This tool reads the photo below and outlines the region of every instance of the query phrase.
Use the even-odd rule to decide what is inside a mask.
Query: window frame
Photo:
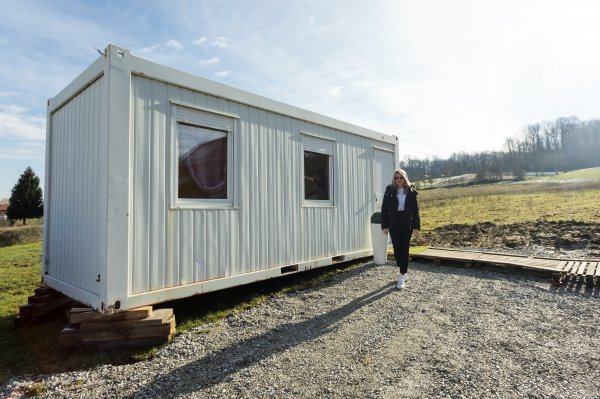
[[[170,154],[171,158],[170,166],[171,170],[170,176],[171,182],[170,187],[171,209],[195,209],[218,208],[231,208],[235,206],[234,187],[237,173],[234,169],[235,161],[235,136],[234,132],[238,130],[239,117],[202,108],[171,102]],[[225,199],[199,198],[179,198],[178,194],[179,190],[179,123],[191,126],[226,132],[227,142],[227,158],[226,162],[227,174],[227,194]]]
[[[335,206],[335,195],[336,191],[334,185],[337,180],[335,175],[336,171],[335,165],[336,155],[336,145],[337,143],[335,139],[304,132],[300,132],[302,137],[301,153],[302,165],[301,187],[300,191],[301,195],[301,202],[304,207],[331,207]],[[304,157],[306,151],[316,153],[327,155],[329,159],[329,177],[328,175],[329,196],[329,200],[320,200],[306,199],[305,186],[305,181],[306,173],[304,165]]]

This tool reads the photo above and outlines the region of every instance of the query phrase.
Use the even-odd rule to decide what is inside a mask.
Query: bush
[[[481,170],[476,173],[476,178],[474,178],[478,181],[482,181],[487,180],[488,176],[488,172],[484,170]]]
[[[371,215],[370,222],[373,224],[380,224],[381,222],[382,217],[381,216],[381,212],[376,212]]]
[[[513,173],[513,179],[517,181],[521,181],[525,180],[525,171],[521,169],[517,170],[516,169]]]
[[[40,242],[42,238],[43,225],[35,225],[33,226],[11,227],[0,229],[0,247]]]

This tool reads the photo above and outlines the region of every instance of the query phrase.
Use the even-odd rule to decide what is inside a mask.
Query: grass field
[[[26,224],[28,226],[40,225],[43,224],[43,218],[36,218],[34,219],[27,219]],[[11,223],[10,224],[10,220],[0,220],[0,228],[6,227],[10,227]],[[13,227],[23,226],[22,220],[16,220],[15,219]]]
[[[43,225],[28,225],[26,226],[22,226],[6,227],[0,228],[0,247],[41,242],[43,231]]]
[[[521,183],[511,183],[422,191],[420,195],[423,230],[429,230],[452,223],[471,224],[489,221],[496,223],[508,223],[539,220],[576,220],[598,222],[600,218],[600,168],[533,178]],[[116,364],[135,361],[152,356],[156,349],[119,351],[65,353],[56,351],[58,333],[66,323],[60,318],[38,325],[14,330],[13,321],[18,311],[18,306],[24,304],[40,282],[41,256],[41,242],[30,244],[0,247],[0,354],[0,384],[4,383],[11,375],[29,373],[46,373],[82,369],[101,364]],[[359,265],[320,269],[265,282],[185,299],[161,305],[165,307],[173,307],[177,316],[178,332],[224,318],[235,310],[255,306],[273,295],[280,295],[288,291],[317,284],[342,269]],[[411,252],[420,251],[425,247],[411,248]]]
[[[534,177],[528,178],[531,180],[548,180],[552,181],[563,180],[579,180],[577,179],[585,180],[589,180],[600,179],[600,168],[588,168],[590,169],[585,169],[568,172],[564,173],[560,173],[555,175],[543,176]]]
[[[484,222],[493,222],[497,224],[507,224],[526,221],[545,220],[549,221],[570,220],[596,222],[600,221],[600,167],[581,171],[573,172],[551,176],[537,177],[522,183],[505,183],[423,191],[419,194],[423,230],[432,230],[438,227],[450,224],[472,224]]]

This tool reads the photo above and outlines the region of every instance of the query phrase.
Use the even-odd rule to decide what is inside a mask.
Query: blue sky
[[[0,199],[9,197],[12,187],[28,165],[44,180],[46,103],[99,56],[94,47],[103,50],[109,42],[129,49],[135,55],[248,91],[381,132],[399,136],[401,156],[449,156],[452,152],[502,149],[505,138],[517,135],[525,124],[573,115],[583,119],[600,118],[600,1],[507,0],[497,1],[423,0],[362,0],[160,1],[18,1],[0,0]]]

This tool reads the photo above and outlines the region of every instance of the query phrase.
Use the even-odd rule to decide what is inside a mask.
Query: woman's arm
[[[420,218],[419,205],[418,200],[418,196],[415,192],[414,198],[413,217],[413,226],[412,226],[414,231],[415,230],[420,231],[421,227]]]
[[[388,191],[386,187],[386,189],[383,198],[381,212],[381,226],[382,230],[386,230],[389,229],[388,220],[389,220],[388,216],[389,212],[390,201],[387,195],[386,195]]]

